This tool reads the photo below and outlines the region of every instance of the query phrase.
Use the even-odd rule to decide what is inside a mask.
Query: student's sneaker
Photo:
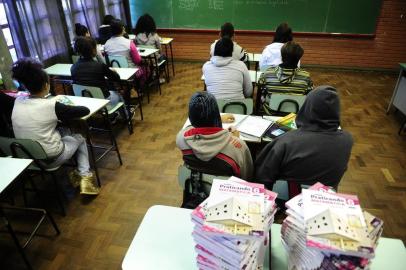
[[[80,194],[89,195],[98,195],[100,191],[100,188],[94,183],[94,179],[93,175],[88,175],[90,176],[81,176],[80,187]]]
[[[75,188],[79,187],[80,185],[81,179],[82,177],[76,169],[75,169],[69,173],[69,178],[71,185]]]
[[[164,78],[160,78],[159,81],[160,84],[164,84],[166,81],[166,79]]]

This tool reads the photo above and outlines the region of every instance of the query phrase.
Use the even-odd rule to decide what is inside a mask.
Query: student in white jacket
[[[269,67],[273,66],[277,66],[282,63],[281,52],[282,47],[285,43],[293,40],[292,30],[287,23],[281,23],[277,28],[275,32],[274,40],[270,45],[266,46],[262,53],[262,55],[259,64],[261,70],[265,70]],[[298,65],[300,68],[300,61]]]
[[[249,72],[246,66],[242,61],[236,60],[232,57],[233,49],[233,43],[231,39],[227,38],[221,38],[215,45],[214,55],[209,61],[204,64],[203,69],[207,91],[212,94],[218,99],[232,99],[234,100],[252,96],[252,84]]]

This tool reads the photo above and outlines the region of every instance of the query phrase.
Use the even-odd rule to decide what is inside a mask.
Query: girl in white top
[[[32,59],[21,59],[14,64],[12,70],[12,75],[24,88],[30,92],[30,96],[26,97],[20,97],[15,100],[11,118],[15,137],[19,139],[30,139],[36,141],[41,145],[48,157],[52,167],[61,165],[71,158],[76,154],[77,170],[71,171],[70,178],[71,182],[74,187],[80,186],[81,194],[96,195],[99,193],[99,188],[95,185],[93,175],[90,169],[86,140],[79,134],[73,134],[67,135],[61,134],[57,128],[58,122],[84,116],[89,114],[89,109],[82,106],[71,106],[60,103],[55,98],[47,99],[49,92],[49,79],[48,75],[42,68],[42,64]]]
[[[277,66],[282,63],[281,53],[281,49],[284,44],[289,41],[293,41],[292,30],[287,23],[281,23],[277,28],[275,32],[274,40],[270,45],[266,46],[261,56],[260,63],[259,61],[260,70],[264,70],[272,66]]]
[[[157,33],[156,32],[156,25],[154,19],[148,14],[143,14],[138,20],[136,24],[136,26],[134,30],[134,35],[135,33],[136,37],[135,41],[137,45],[143,46],[150,47],[161,50],[161,45],[160,41],[161,39]]]

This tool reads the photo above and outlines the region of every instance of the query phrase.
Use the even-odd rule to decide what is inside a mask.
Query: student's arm
[[[161,44],[159,35],[158,35],[156,32],[154,36],[155,42],[155,47],[161,51]]]
[[[56,101],[55,106],[55,112],[58,119],[59,120],[64,121],[85,116],[90,113],[90,111],[87,107],[81,106],[74,106],[66,105],[62,103]]]
[[[243,62],[247,60],[248,56],[247,52],[242,48],[241,47],[240,57],[240,61],[244,61]]]
[[[104,74],[109,80],[114,81],[120,81],[120,77],[118,73],[116,71],[112,70],[105,64],[103,64],[103,68]]]
[[[135,42],[130,42],[130,53],[132,60],[134,63],[134,64],[138,65],[140,64],[142,60],[134,43]]]
[[[243,89],[244,97],[252,97],[253,92],[253,88],[249,72],[246,66],[243,62],[240,62],[242,66],[243,70]]]
[[[250,182],[254,181],[253,176],[254,166],[252,158],[251,153],[248,147],[244,147],[244,163],[241,167],[241,178],[247,181],[251,181]]]
[[[281,143],[276,139],[267,145],[261,152],[257,158],[255,164],[255,182],[266,184],[268,187],[272,187],[275,181],[279,180],[279,171],[282,165],[284,154],[285,156],[285,147],[283,143]]]

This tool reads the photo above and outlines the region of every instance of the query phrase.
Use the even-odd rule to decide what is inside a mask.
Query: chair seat
[[[124,106],[124,103],[122,102],[118,102],[120,103],[117,103],[114,107],[108,104],[106,107],[107,107],[108,113],[109,115],[114,113],[123,106]]]

